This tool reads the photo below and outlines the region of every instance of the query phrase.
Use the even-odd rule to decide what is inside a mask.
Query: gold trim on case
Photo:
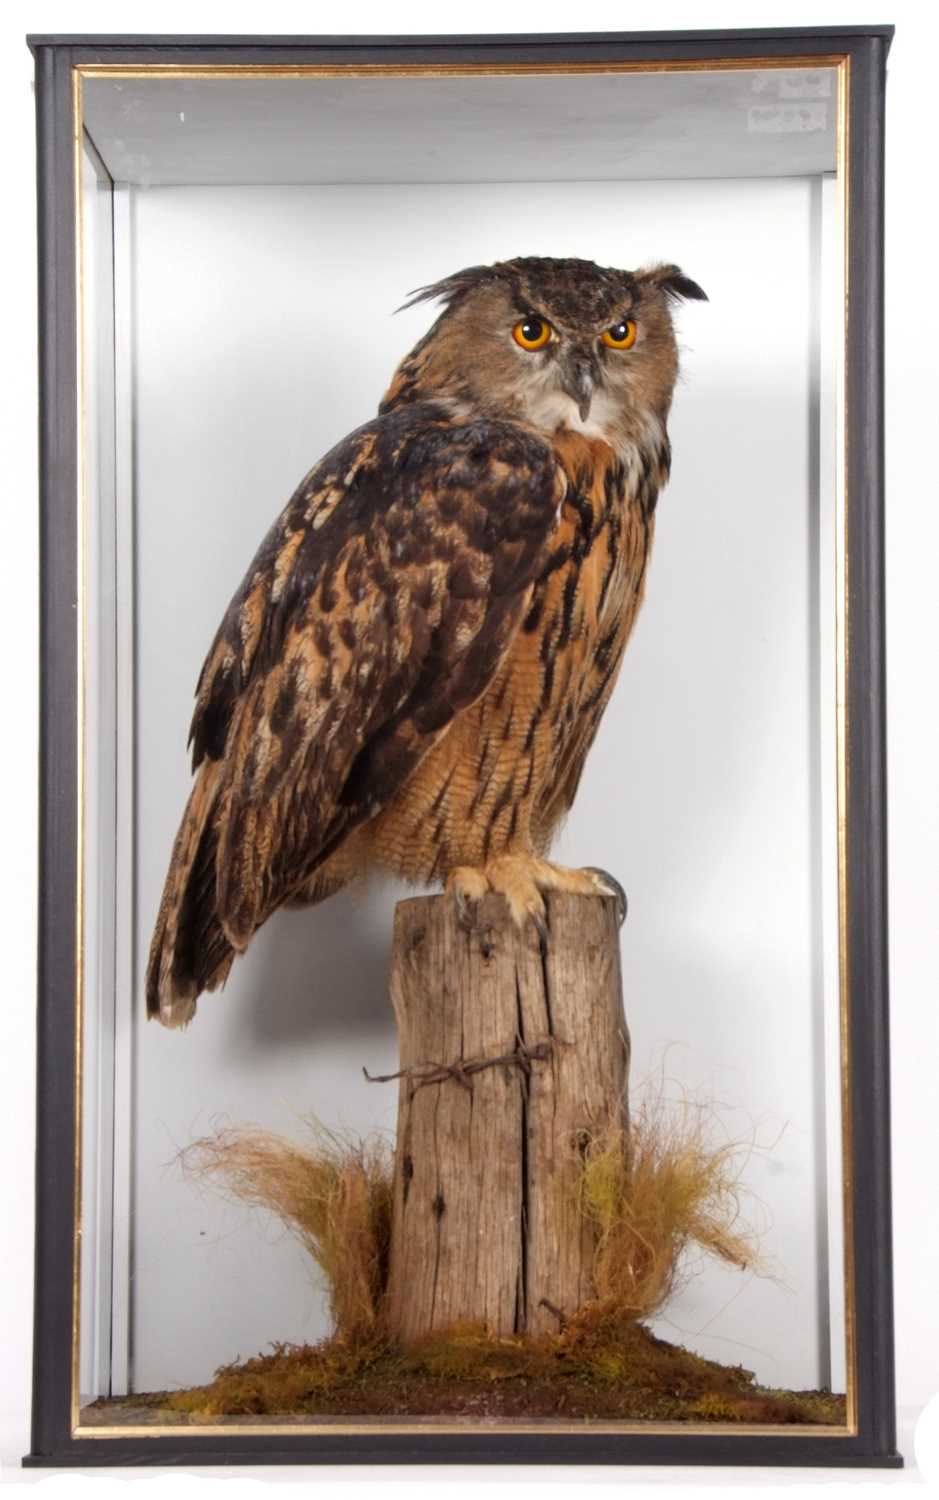
[[[85,799],[84,792],[86,591],[85,587],[84,366],[85,351],[82,181],[83,83],[86,78],[190,78],[194,79],[291,78],[447,77],[464,75],[533,76],[548,74],[674,73],[827,68],[837,72],[836,172],[844,264],[844,324],[836,355],[840,392],[844,399],[848,315],[849,121],[850,57],[841,53],[822,55],[559,63],[253,64],[158,64],[88,63],[72,67],[72,85],[76,252],[78,437],[78,816],[75,1019],[75,1196],[73,1238],[71,1398],[71,1436],[82,1439],[157,1438],[168,1436],[264,1436],[502,1433],[695,1435],[848,1437],[857,1434],[856,1295],[852,1212],[853,1142],[851,1130],[846,815],[848,785],[846,684],[848,659],[846,439],[839,445],[835,508],[836,599],[835,606],[839,996],[847,1414],[846,1426],[802,1424],[734,1424],[711,1422],[451,1422],[420,1418],[370,1423],[350,1421],[181,1423],[170,1425],[82,1425],[80,1407],[82,1102]]]
[[[79,1419],[82,1208],[82,1077],[84,1004],[84,884],[85,820],[84,774],[85,738],[86,559],[85,554],[86,498],[84,460],[85,407],[84,240],[82,161],[82,113],[81,78],[73,71],[72,84],[73,125],[73,162],[75,201],[76,349],[77,431],[77,623],[78,639],[77,662],[77,751],[78,847],[76,853],[75,974],[75,1099],[72,1347],[70,1407],[73,1432]]]
[[[844,1244],[846,1385],[847,1421],[850,1432],[858,1431],[855,1258],[853,1213],[854,1153],[851,1102],[850,998],[847,893],[847,680],[849,647],[847,497],[846,359],[849,310],[849,126],[850,58],[845,58],[839,69],[838,106],[836,138],[836,170],[843,267],[843,321],[837,356],[837,370],[844,432],[836,450],[838,469],[835,487],[835,618],[837,837],[840,1066],[842,1170],[842,1213]]]
[[[189,1434],[196,1436],[236,1436],[375,1435],[429,1433],[448,1435],[502,1434],[591,1435],[672,1435],[679,1432],[697,1435],[772,1436],[789,1433],[827,1438],[844,1438],[849,1429],[835,1426],[800,1424],[747,1424],[727,1422],[606,1421],[583,1419],[580,1423],[522,1420],[516,1423],[487,1421],[470,1423],[417,1417],[390,1422],[377,1420],[370,1424],[341,1419],[318,1423],[292,1423],[258,1420],[253,1424],[219,1421],[196,1424],[127,1425],[122,1427],[87,1426],[74,1428],[72,1436],[87,1439],[120,1437],[151,1438]]]
[[[117,63],[80,64],[76,69],[83,77],[234,79],[249,77],[299,78],[442,77],[469,75],[516,76],[547,74],[600,74],[611,73],[782,70],[810,67],[839,68],[845,60],[843,54],[817,55],[755,58],[585,61],[564,63],[536,62],[470,63],[328,64],[183,64],[175,63],[140,65]]]

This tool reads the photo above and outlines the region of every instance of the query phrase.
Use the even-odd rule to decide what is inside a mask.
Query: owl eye
[[[601,337],[604,344],[609,347],[622,350],[631,348],[635,342],[637,334],[637,325],[635,321],[630,319],[624,319],[603,332]]]
[[[528,351],[541,349],[549,342],[551,335],[551,325],[543,318],[536,315],[531,315],[517,323],[513,328],[512,332],[515,342],[522,348]]]

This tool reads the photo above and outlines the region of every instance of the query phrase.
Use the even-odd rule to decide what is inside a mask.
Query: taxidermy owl
[[[546,858],[553,831],[571,804],[643,596],[658,493],[668,478],[670,451],[666,428],[678,364],[671,308],[680,299],[706,296],[673,264],[626,272],[575,259],[524,258],[466,269],[416,292],[409,303],[440,298],[444,310],[397,370],[375,418],[341,441],[308,473],[262,543],[219,627],[199,678],[190,736],[195,779],[173,850],[149,957],[146,1010],[170,1027],[187,1024],[202,990],[216,990],[262,923],[280,906],[319,903],[368,870],[385,870],[414,883],[444,882],[467,922],[486,891],[502,892],[517,923],[533,922],[545,939],[545,891],[616,894],[603,872],[562,868]]]

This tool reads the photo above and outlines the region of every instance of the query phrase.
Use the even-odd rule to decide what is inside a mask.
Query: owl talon
[[[470,900],[463,891],[458,890],[454,897],[458,921],[462,927],[469,931],[473,931],[476,926],[476,903]]]
[[[615,899],[618,923],[622,926],[627,910],[627,897],[620,883],[606,871],[593,867],[576,870],[565,869],[528,854],[505,854],[492,859],[485,867],[459,866],[450,871],[446,884],[447,891],[454,897],[459,923],[469,932],[478,927],[477,905],[488,892],[493,891],[504,895],[516,926],[521,931],[529,919],[537,934],[542,958],[547,954],[550,937],[543,895],[557,889],[585,895],[601,895]]]
[[[534,927],[538,937],[540,953],[543,960],[547,956],[549,941],[549,933],[547,923],[544,915],[536,909],[529,909],[528,915]]]
[[[585,867],[586,872],[596,878],[595,883],[603,894],[614,897],[617,903],[617,924],[621,927],[625,921],[628,911],[628,900],[624,889],[618,880],[607,872],[597,867]]]
[[[472,932],[477,928],[478,904],[490,888],[488,880],[482,871],[471,867],[459,867],[450,872],[447,882],[447,891],[453,897],[460,925],[466,930]]]

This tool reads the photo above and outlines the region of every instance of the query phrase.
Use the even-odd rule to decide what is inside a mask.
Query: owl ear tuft
[[[443,278],[439,281],[416,289],[409,294],[407,299],[396,311],[406,310],[424,301],[444,300],[448,306],[484,281],[493,279],[493,266],[478,265],[461,270]]]
[[[664,294],[669,301],[690,300],[709,301],[707,295],[697,283],[683,273],[678,266],[671,264],[662,264],[644,269],[636,273],[637,280],[654,286]]]

